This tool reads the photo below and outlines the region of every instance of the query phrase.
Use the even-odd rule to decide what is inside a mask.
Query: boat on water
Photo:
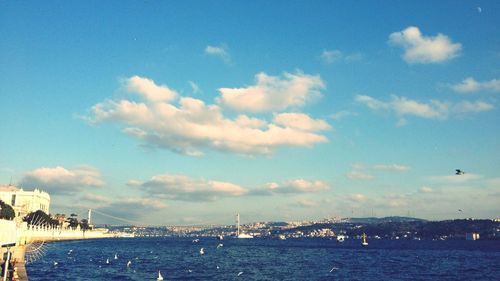
[[[161,272],[159,270],[158,272],[158,276],[157,281],[159,281],[164,280],[162,274],[161,276]]]
[[[222,235],[218,235],[216,236],[217,240],[224,240],[224,236]]]
[[[361,237],[362,239],[362,243],[361,243],[363,247],[367,247],[368,245],[368,243],[366,237],[367,237],[365,233],[363,233]]]
[[[252,235],[244,233],[240,231],[240,216],[238,212],[237,217],[237,227],[236,238],[243,239],[255,238]]]
[[[279,236],[278,234],[278,239],[281,240],[286,240],[286,236],[282,234],[280,234]]]
[[[340,242],[341,243],[345,241],[345,236],[343,235],[337,235],[337,242]]]

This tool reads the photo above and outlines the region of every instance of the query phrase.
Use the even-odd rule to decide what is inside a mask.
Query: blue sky
[[[232,1],[188,1],[54,2],[36,3],[0,1],[0,176],[0,184],[14,183],[27,189],[38,187],[51,193],[51,212],[79,212],[92,208],[107,214],[147,224],[231,223],[238,211],[244,221],[319,219],[332,216],[407,215],[430,219],[470,217],[498,218],[500,195],[499,95],[500,91],[500,4],[494,1],[437,1],[430,5],[421,1],[254,1],[245,4]],[[97,222],[117,222],[96,214]],[[456,167],[466,171],[466,175],[454,176]]]

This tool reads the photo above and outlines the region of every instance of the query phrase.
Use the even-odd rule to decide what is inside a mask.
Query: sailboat
[[[251,238],[255,238],[252,235],[246,234],[242,232],[240,232],[240,216],[238,212],[237,217],[237,229],[236,238],[244,239]]]
[[[368,245],[368,243],[366,237],[367,237],[365,233],[363,233],[362,236],[362,243],[361,243],[363,247],[367,247]]]
[[[345,241],[345,236],[343,235],[337,235],[337,241],[341,243]]]
[[[164,280],[162,274],[161,276],[161,272],[159,270],[158,272],[158,276],[157,281],[159,281]]]

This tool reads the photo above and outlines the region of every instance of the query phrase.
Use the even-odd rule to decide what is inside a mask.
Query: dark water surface
[[[46,280],[156,280],[160,269],[165,280],[500,280],[500,241],[431,241],[371,240],[368,248],[361,248],[359,240],[347,240],[343,243],[325,239],[292,239],[284,240],[227,238],[221,242],[213,238],[200,238],[198,243],[193,243],[191,238],[116,238],[106,239],[58,242],[50,244],[46,255],[41,259],[27,265],[28,274],[31,281]],[[205,254],[200,256],[200,250],[203,246]],[[223,247],[217,248],[218,243],[223,243]],[[127,261],[131,261],[131,266],[127,268]],[[116,253],[119,259],[113,259]],[[110,263],[106,265],[106,258]]]

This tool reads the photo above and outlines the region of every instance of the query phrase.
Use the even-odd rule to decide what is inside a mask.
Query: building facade
[[[20,219],[32,212],[39,210],[41,210],[49,215],[50,197],[48,193],[35,188],[33,191],[25,191],[21,188],[14,186],[10,185],[6,186],[0,186],[0,200],[4,201],[7,204],[11,205],[14,210],[16,214],[16,219]]]

